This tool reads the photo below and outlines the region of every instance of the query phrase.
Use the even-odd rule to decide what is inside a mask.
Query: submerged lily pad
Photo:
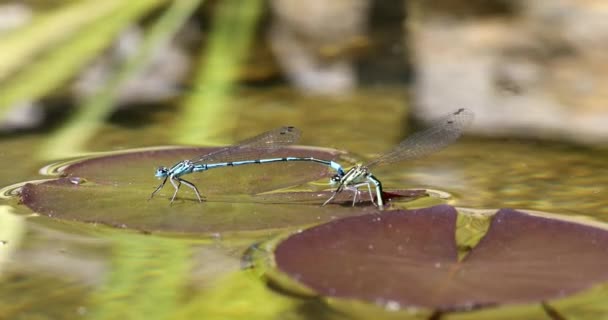
[[[319,164],[307,162],[294,162],[251,165],[216,169],[184,176],[187,180],[196,184],[207,201],[198,204],[195,194],[183,185],[174,204],[168,202],[174,190],[170,182],[152,199],[148,201],[151,193],[160,182],[154,176],[155,168],[160,165],[169,166],[179,161],[210,152],[216,148],[180,148],[145,151],[136,151],[87,159],[73,163],[61,169],[61,178],[40,183],[26,184],[21,190],[21,199],[26,206],[38,213],[64,219],[100,223],[139,230],[190,233],[215,233],[231,231],[253,231],[324,222],[340,217],[361,214],[374,208],[368,203],[356,209],[337,205],[319,207],[329,196],[331,192],[300,192],[257,194],[320,179],[333,174],[330,169]],[[341,152],[327,149],[296,147],[279,150],[263,156],[268,157],[304,156],[336,161]],[[415,198],[426,194],[419,192],[402,192],[404,197]],[[313,207],[293,204],[313,204]],[[362,191],[363,201],[368,200]]]
[[[608,280],[608,231],[597,227],[532,215],[509,209],[501,209],[493,217],[488,231],[478,244],[460,259],[455,236],[457,213],[451,206],[442,205],[429,208],[408,211],[400,210],[340,219],[291,235],[275,247],[274,258],[278,271],[322,296],[363,301],[381,305],[393,310],[397,308],[425,308],[441,311],[468,310],[475,308],[508,304],[522,304],[553,300],[567,296]],[[290,286],[279,280],[279,285]]]

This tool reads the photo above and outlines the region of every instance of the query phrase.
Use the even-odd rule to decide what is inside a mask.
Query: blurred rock
[[[190,60],[186,49],[187,45],[188,35],[176,38],[176,39],[158,50],[144,70],[135,77],[129,80],[121,89],[116,105],[121,106],[164,102],[183,93],[180,87],[189,72]],[[65,91],[57,91],[50,97],[63,99],[62,104],[69,104],[69,100],[81,101],[87,97],[98,92],[116,73],[119,67],[132,55],[136,53],[141,45],[143,35],[141,28],[134,26],[122,32],[111,47],[80,73],[72,85],[71,94],[67,95]],[[35,128],[43,123],[48,115],[46,101],[41,102],[25,101],[11,107],[11,109],[4,120],[0,122],[0,132],[9,132],[18,130]]]
[[[458,107],[471,108],[477,114],[472,130],[491,135],[538,137],[552,139],[562,139],[584,143],[600,143],[608,139],[608,95],[603,88],[608,87],[608,2],[567,0],[510,1],[477,1],[474,6],[451,10],[440,9],[453,5],[455,1],[440,1],[436,2],[414,1],[408,2],[411,17],[408,27],[416,75],[413,93],[416,107],[425,119],[430,119]]]
[[[26,128],[32,128],[39,125],[42,121],[44,117],[43,112],[38,105],[30,101],[27,101],[22,103],[12,106],[5,117],[0,123],[0,132],[8,132],[19,129]],[[5,32],[18,28],[27,24],[32,19],[32,11],[28,6],[16,2],[10,3],[0,4],[0,36]]]
[[[25,25],[31,20],[32,16],[32,12],[30,8],[25,5],[15,1],[16,2],[0,4],[0,33],[6,31],[20,27]]]
[[[27,101],[22,103],[14,105],[12,107],[0,123],[0,132],[10,132],[22,129],[29,129],[37,127],[43,122],[45,115],[44,109],[37,103]]]
[[[182,93],[177,89],[179,83],[183,82],[189,70],[190,62],[187,52],[179,41],[183,37],[176,37],[174,41],[160,48],[154,55],[145,69],[127,83],[121,90],[117,105],[157,103],[174,97]],[[96,92],[114,75],[118,67],[139,50],[143,36],[141,28],[133,26],[125,31],[118,37],[113,46],[86,69],[81,74],[73,85],[73,92],[78,99],[82,99]]]
[[[293,84],[304,92],[335,94],[348,91],[356,85],[357,81],[351,52],[361,46],[365,46],[365,38],[370,0],[338,0],[334,1],[314,0],[307,1],[289,0],[274,0],[270,2],[275,16],[269,35],[269,41],[279,63],[289,79]]]

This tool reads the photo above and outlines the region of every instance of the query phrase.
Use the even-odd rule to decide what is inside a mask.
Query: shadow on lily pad
[[[273,192],[279,189],[294,186],[328,177],[332,174],[331,169],[316,163],[298,162],[259,164],[217,169],[191,174],[183,177],[197,185],[207,202],[199,203],[190,188],[182,187],[175,202],[171,205],[169,200],[174,190],[169,182],[153,199],[147,200],[160,181],[154,177],[155,168],[161,165],[170,166],[179,161],[211,152],[216,148],[175,148],[155,150],[127,152],[96,157],[74,162],[63,168],[60,173],[62,177],[44,182],[26,184],[21,190],[21,200],[27,207],[41,214],[64,219],[107,224],[113,226],[153,232],[158,231],[182,233],[212,233],[263,230],[325,222],[342,217],[362,214],[374,209],[368,202],[369,198],[363,192],[363,205],[356,208],[338,205],[319,207],[329,196],[331,192]],[[265,157],[304,156],[336,161],[341,153],[336,150],[305,147],[291,147],[264,154]],[[395,194],[397,198],[413,199],[427,194],[423,191],[403,191]],[[336,203],[346,202],[351,196],[345,194]],[[250,152],[242,157],[254,157]]]
[[[464,310],[509,304],[526,304],[544,302],[565,297],[608,280],[608,231],[598,227],[533,215],[510,209],[501,209],[492,217],[486,234],[469,252],[460,258],[456,241],[457,211],[450,206],[442,205],[429,208],[408,211],[400,210],[340,219],[291,235],[274,248],[274,260],[278,271],[270,269],[267,274],[272,280],[274,271],[278,286],[293,290],[292,281],[324,297],[368,302],[391,309],[423,308],[442,312]],[[285,275],[291,279],[286,284]]]

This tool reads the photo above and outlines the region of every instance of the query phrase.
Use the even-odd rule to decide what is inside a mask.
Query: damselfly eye
[[[330,178],[330,184],[336,184],[340,182],[341,178],[341,176],[339,175],[335,175]]]
[[[156,172],[155,176],[161,178],[167,176],[168,172],[168,169],[165,167],[158,167],[156,171]]]

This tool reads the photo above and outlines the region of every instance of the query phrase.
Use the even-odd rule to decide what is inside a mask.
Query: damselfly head
[[[332,176],[329,181],[330,185],[334,186],[338,184],[341,181],[342,177],[341,175],[337,174],[333,176]]]
[[[166,167],[162,166],[157,168],[155,175],[158,178],[164,178],[168,176],[168,169]]]

